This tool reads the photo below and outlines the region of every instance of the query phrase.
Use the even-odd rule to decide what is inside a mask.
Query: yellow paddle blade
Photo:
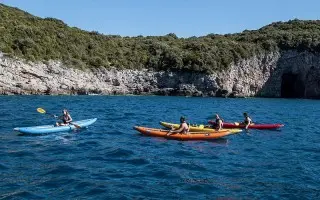
[[[204,127],[204,125],[199,125],[199,128],[203,129]]]
[[[45,110],[41,108],[37,108],[37,111],[40,113],[45,114],[47,112]]]

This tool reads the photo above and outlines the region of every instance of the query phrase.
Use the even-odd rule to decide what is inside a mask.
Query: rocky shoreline
[[[101,68],[97,69],[84,71],[77,69],[68,67],[58,61],[38,62],[32,62],[17,58],[12,58],[0,53],[0,94],[5,95],[27,95],[31,94],[48,95],[57,95],[61,94],[70,95],[86,95],[90,94],[111,95],[150,95],[210,96],[225,97],[247,97],[251,96],[272,97],[281,97],[283,94],[284,75],[290,74],[297,79],[294,88],[298,88],[302,98],[320,98],[320,56],[309,52],[286,51],[284,52],[275,52],[257,56],[231,64],[228,70],[211,74],[184,72],[175,72],[146,70],[122,70]]]

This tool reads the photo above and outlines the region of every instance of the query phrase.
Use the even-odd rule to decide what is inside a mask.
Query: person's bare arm
[[[171,130],[167,133],[167,137],[168,136],[174,133],[181,133],[183,131],[184,127],[184,126],[185,125],[181,126],[177,129],[173,130]]]
[[[223,121],[219,120],[218,126],[218,130],[219,132],[222,128],[222,122]]]
[[[174,133],[179,133],[183,131],[184,127],[182,125],[180,128],[172,131],[170,132]]]
[[[68,114],[69,120],[65,121],[68,123],[72,122],[72,119],[70,115],[69,116]]]
[[[245,127],[246,131],[247,130],[250,124],[247,124]]]

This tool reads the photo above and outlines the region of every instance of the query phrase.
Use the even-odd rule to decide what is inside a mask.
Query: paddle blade
[[[44,114],[47,112],[45,110],[41,108],[37,108],[37,112]]]
[[[78,125],[73,123],[69,123],[75,126],[75,128],[80,129],[82,127]]]
[[[80,129],[81,127],[81,126],[74,124],[73,124],[76,128]]]

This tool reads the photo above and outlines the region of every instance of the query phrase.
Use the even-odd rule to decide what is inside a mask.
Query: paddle
[[[52,117],[57,117],[55,115],[45,112],[47,111],[42,108],[37,108],[37,112],[41,113],[42,114],[46,114],[51,116]],[[75,127],[79,129],[82,127],[74,123],[70,122],[69,121],[70,124],[75,126]]]

